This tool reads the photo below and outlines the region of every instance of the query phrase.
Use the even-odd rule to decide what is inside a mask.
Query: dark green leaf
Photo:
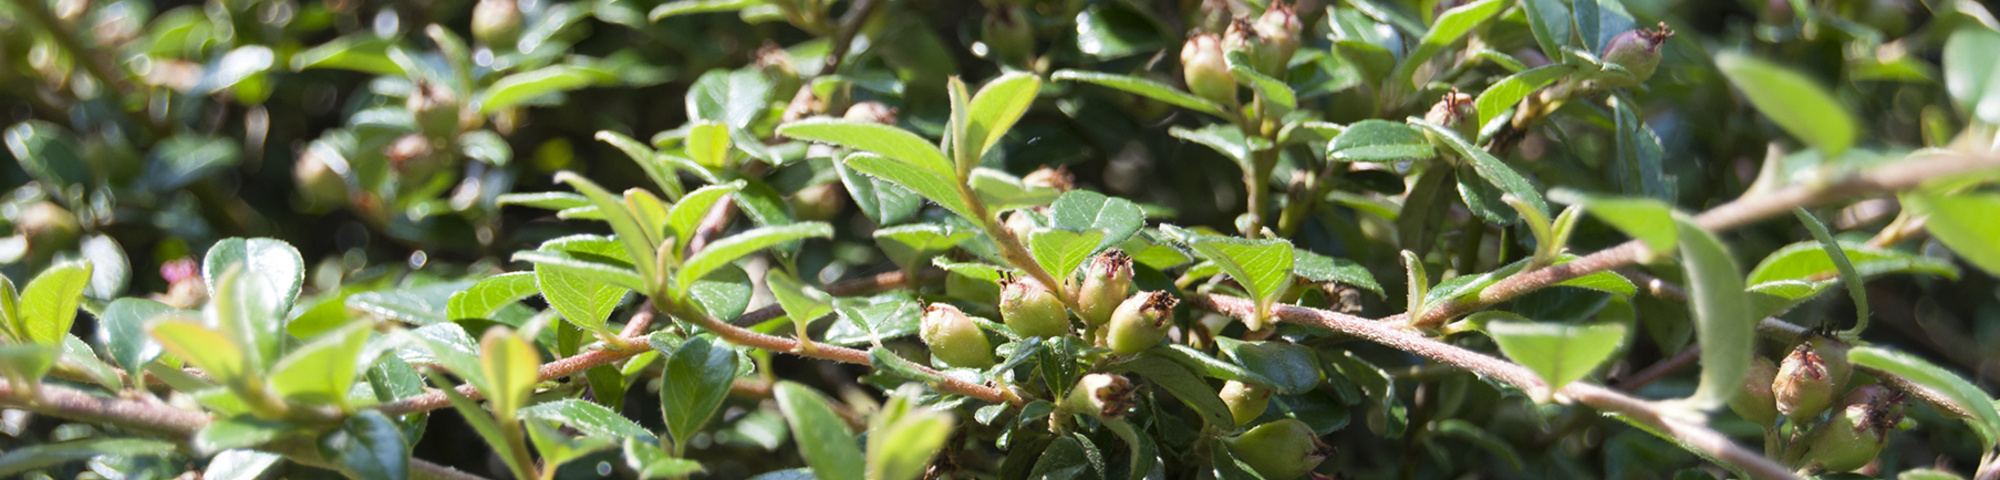
[[[917,270],[928,264],[929,258],[945,251],[974,236],[974,232],[952,228],[946,225],[932,224],[916,224],[878,229],[874,234],[876,241],[885,255],[899,266],[907,270]]]
[[[28,446],[10,451],[0,457],[0,476],[12,477],[36,470],[44,469],[102,456],[158,456],[172,454],[176,448],[174,443],[160,440],[129,438],[104,438]]]
[[[1297,276],[1316,282],[1338,282],[1345,285],[1365,289],[1381,295],[1385,294],[1383,289],[1364,266],[1350,260],[1326,256],[1301,249],[1294,249],[1294,260],[1292,271]]]
[[[1512,3],[1499,0],[1482,0],[1454,7],[1440,14],[1418,44],[1403,60],[1393,77],[1398,83],[1406,87],[1416,86],[1414,77],[1418,67],[1432,60],[1435,55],[1446,47],[1456,43],[1475,28],[1493,18],[1505,7]]]
[[[1480,93],[1475,103],[1479,116],[1479,125],[1486,125],[1506,110],[1513,107],[1532,93],[1568,75],[1575,70],[1572,66],[1559,64],[1551,64],[1524,71],[1501,79]],[[1533,13],[1537,3],[1548,2],[1556,3],[1553,8],[1563,8],[1559,0],[1526,0],[1527,11]]]
[[[322,457],[331,459],[359,478],[402,480],[409,478],[410,454],[407,440],[402,436],[396,423],[375,410],[363,410],[349,417],[338,430],[329,433],[320,439],[320,453]]]
[[[1421,132],[1407,125],[1378,119],[1367,119],[1350,125],[1330,142],[1327,148],[1329,160],[1351,162],[1395,162],[1427,159],[1435,156],[1434,148]]]
[[[587,436],[618,441],[629,438],[649,442],[655,441],[652,433],[634,422],[603,406],[584,400],[567,399],[539,404],[521,409],[519,414],[521,418],[554,422],[573,428]],[[674,389],[678,389],[680,385],[669,385]]]
[[[91,181],[90,165],[83,161],[81,148],[75,137],[58,125],[40,120],[30,120],[12,125],[1,135],[10,152],[23,170],[37,180],[51,186],[61,187]]]
[[[150,362],[161,353],[161,346],[147,335],[147,325],[155,319],[176,312],[172,307],[152,300],[135,298],[121,298],[111,303],[100,317],[99,341],[118,365],[128,372],[139,372],[144,364]]]
[[[1249,60],[1247,51],[1241,50],[1228,51],[1225,57],[1230,72],[1238,84],[1250,88],[1266,100],[1282,108],[1274,109],[1273,114],[1282,115],[1297,107],[1296,95],[1289,85],[1280,80],[1264,74],[1256,70]]]
[[[1316,355],[1312,349],[1292,343],[1271,341],[1261,342],[1245,342],[1218,336],[1216,340],[1219,350],[1248,371],[1270,380],[1269,386],[1276,392],[1289,395],[1305,393],[1317,387],[1322,379]]]
[[[1539,190],[1518,172],[1491,154],[1475,146],[1452,130],[1417,118],[1410,118],[1410,123],[1426,130],[1456,152],[1472,166],[1480,176],[1503,192],[1527,201],[1533,208],[1544,216],[1548,217],[1548,208]],[[1482,0],[1482,3],[1493,3],[1498,0]]]
[[[448,305],[454,294],[468,287],[468,282],[449,282],[409,288],[395,288],[355,294],[348,296],[345,303],[349,309],[385,319],[421,326],[459,319],[448,314]]]
[[[1171,395],[1196,412],[1207,425],[1215,427],[1234,425],[1234,421],[1227,407],[1218,396],[1215,389],[1180,365],[1164,358],[1143,356],[1112,366],[1114,370],[1133,373]]]
[[[676,444],[676,450],[683,448],[716,412],[727,395],[737,370],[738,357],[734,351],[714,346],[702,336],[687,340],[670,353],[662,374],[663,390],[662,412],[669,432]]]
[[[1753,286],[1773,282],[1790,280],[1809,281],[1820,281],[1830,279],[1837,270],[1825,249],[1815,242],[1800,242],[1782,248],[1768,256],[1749,273],[1747,283]],[[1955,280],[1959,274],[1958,267],[1947,261],[1895,250],[1874,248],[1863,244],[1843,242],[1840,247],[1862,278],[1895,273],[1918,273],[1936,275]]]
[[[823,395],[804,385],[782,380],[774,387],[774,395],[793,432],[795,443],[816,477],[822,480],[860,480],[864,478],[865,459],[845,421],[834,411]]]

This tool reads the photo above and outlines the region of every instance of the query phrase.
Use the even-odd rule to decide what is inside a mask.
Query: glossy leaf
[[[809,386],[781,380],[774,388],[774,395],[794,435],[795,444],[817,478],[823,480],[862,480],[865,476],[865,459],[845,421],[835,412],[824,397]]]
[[[862,121],[815,119],[785,124],[778,129],[777,134],[798,139],[823,142],[873,153],[898,162],[949,178],[955,175],[953,163],[940,152],[935,145],[911,132],[889,125]]]
[[[1520,72],[1499,80],[1480,93],[1475,102],[1479,116],[1478,125],[1485,125],[1538,90],[1572,73],[1575,69],[1571,66],[1559,64],[1551,64]],[[1551,0],[1528,0],[1526,10],[1532,12],[1538,7],[1532,4]],[[1558,0],[1556,8],[1561,8]]]
[[[769,289],[787,315],[804,331],[807,324],[832,313],[834,309],[831,296],[820,290],[807,285],[791,274],[778,269],[772,269],[766,273],[765,281]]]
[[[174,443],[160,440],[133,438],[99,438],[29,446],[12,450],[0,456],[0,476],[13,477],[29,472],[86,460],[101,456],[158,456],[172,454],[177,447]]]
[[[408,441],[403,437],[397,424],[376,410],[362,410],[348,417],[338,429],[321,438],[319,445],[321,457],[331,459],[343,466],[356,477],[389,480],[403,480],[409,477],[411,460]]]
[[[1281,394],[1300,394],[1313,390],[1321,383],[1322,377],[1317,365],[1317,356],[1311,348],[1295,344],[1275,341],[1245,342],[1218,336],[1216,340],[1219,350],[1246,370],[1270,381],[1269,387]]]
[[[35,179],[49,185],[63,186],[91,181],[89,165],[83,161],[83,150],[74,136],[58,125],[40,120],[30,120],[12,125],[0,136],[23,170]]]
[[[688,259],[675,274],[676,285],[689,286],[696,280],[720,268],[754,252],[786,242],[811,238],[829,238],[834,233],[828,224],[816,222],[805,222],[790,225],[761,227],[742,232],[714,242]]]
[[[971,98],[967,115],[966,135],[967,147],[977,144],[977,149],[971,152],[970,158],[976,159],[984,155],[1022,116],[1033,103],[1041,87],[1041,80],[1032,74],[1016,72],[1003,75],[990,81]]]
[[[1100,230],[1077,231],[1044,228],[1035,230],[1028,238],[1028,246],[1037,264],[1047,272],[1059,279],[1069,278],[1084,261],[1088,260],[1106,234]]]
[[[75,318],[84,291],[88,284],[92,269],[89,263],[70,263],[45,270],[29,282],[19,298],[19,316],[13,320],[19,323],[13,326],[13,330],[21,333],[31,342],[43,345],[57,345],[68,335]]]
[[[1050,219],[1056,227],[1074,230],[1102,230],[1107,232],[1094,251],[1099,251],[1121,244],[1138,232],[1145,225],[1145,213],[1139,206],[1126,199],[1108,197],[1098,193],[1080,190],[1063,193],[1050,207]]]
[[[488,390],[484,392],[496,415],[501,418],[511,418],[522,407],[526,405],[528,397],[540,381],[539,372],[541,357],[535,348],[518,335],[504,327],[495,327],[486,332],[481,339],[480,364],[485,374]]]
[[[1227,406],[1219,397],[1214,388],[1180,365],[1160,357],[1137,357],[1130,361],[1115,365],[1113,369],[1134,373],[1148,383],[1168,393],[1196,412],[1205,424],[1219,428],[1226,425],[1234,425],[1234,420]]]
[[[1534,371],[1548,386],[1550,394],[1571,382],[1589,375],[1621,349],[1627,336],[1627,327],[1621,324],[1605,323],[1578,325],[1535,321],[1504,312],[1487,312],[1479,315],[1490,315],[1496,317],[1485,325],[1485,331],[1491,336],[1508,358]]]
[[[1548,216],[1548,208],[1539,190],[1518,172],[1491,154],[1475,146],[1451,129],[1413,117],[1409,122],[1428,132],[1454,150],[1476,170],[1479,176],[1504,193],[1523,199],[1544,217]],[[1482,3],[1492,3],[1498,0],[1482,0]]]
[[[675,252],[682,251],[696,234],[700,224],[713,209],[717,203],[729,201],[730,195],[741,190],[745,184],[740,181],[725,184],[705,186],[687,194],[672,206],[667,215],[665,236],[675,239]]]
[[[1226,52],[1225,57],[1230,72],[1237,83],[1255,91],[1265,100],[1281,108],[1275,109],[1273,113],[1283,114],[1297,108],[1296,94],[1289,85],[1282,81],[1259,72],[1249,60],[1247,52],[1242,50]]]
[[[511,74],[501,78],[483,90],[476,100],[480,113],[490,114],[514,107],[541,96],[553,93],[580,89],[591,86],[611,83],[617,80],[610,72],[596,69],[569,65],[553,65],[534,70]]]
[[[846,157],[842,162],[846,167],[909,189],[947,209],[966,218],[974,218],[960,195],[951,174],[934,171],[927,168],[915,168],[911,165],[874,154],[859,153]]]
[[[650,442],[654,440],[652,433],[631,420],[603,406],[589,401],[574,399],[565,399],[522,408],[519,413],[522,418],[555,422],[577,430],[587,436],[616,441],[621,441],[627,438]]]
[[[738,368],[738,356],[734,351],[714,345],[701,336],[688,340],[669,353],[662,377],[666,399],[661,402],[663,417],[675,444],[676,451],[682,450],[714,415],[727,395]]]
[[[1475,28],[1493,18],[1505,7],[1512,3],[1499,0],[1481,0],[1451,8],[1438,16],[1430,28],[1397,68],[1394,77],[1398,83],[1407,86],[1414,86],[1413,77],[1419,66],[1432,60],[1434,56],[1445,48],[1456,43]]]
[[[1057,81],[1077,81],[1095,84],[1142,96],[1173,105],[1220,117],[1227,117],[1224,106],[1183,91],[1168,84],[1145,78],[1090,71],[1072,70],[1063,70],[1052,74],[1051,79]]]
[[[1672,252],[1678,241],[1678,229],[1673,222],[1672,207],[1656,199],[1629,197],[1613,197],[1590,195],[1569,190],[1557,189],[1550,196],[1560,202],[1583,206],[1587,212],[1644,244],[1652,251],[1658,254]]]
[[[1992,53],[2000,50],[2000,32],[1975,25],[1964,25],[1954,31],[1944,45],[1942,59],[1946,89],[1966,113],[1989,124],[2000,124],[2000,65],[1992,60]]]
[[[1384,163],[1427,159],[1436,156],[1434,148],[1421,132],[1405,124],[1376,119],[1367,119],[1350,125],[1330,142],[1327,148],[1328,159],[1332,161]]]
[[[605,216],[617,238],[625,246],[629,259],[649,287],[652,281],[658,279],[661,272],[657,272],[656,245],[649,238],[650,229],[631,215],[621,197],[612,194],[595,183],[573,172],[565,171],[556,174],[555,178],[557,182],[568,184],[588,198]],[[650,291],[651,288],[636,288],[640,291]]]
[[[359,358],[372,326],[366,323],[355,323],[345,328],[324,334],[290,353],[274,366],[269,383],[274,392],[289,399],[338,406],[346,406],[347,394],[354,383],[359,362],[369,360]]]
[[[161,346],[147,334],[148,324],[159,318],[175,312],[173,308],[153,300],[134,298],[121,298],[111,303],[100,317],[99,340],[113,360],[127,372],[141,371],[141,367],[161,354]]]
[[[1560,0],[1528,0],[1523,3],[1523,11],[1532,33],[1545,56],[1552,58],[1558,57],[1563,46],[1567,45],[1570,38],[1572,25],[1568,6]],[[1482,112],[1482,125],[1486,118]]]
[[[873,235],[886,256],[900,267],[911,270],[919,269],[927,264],[930,257],[947,251],[975,235],[974,231],[955,229],[948,226],[933,224],[915,224],[879,229]]]
[[[1378,295],[1385,295],[1383,288],[1365,267],[1351,260],[1331,257],[1295,248],[1292,273],[1304,279],[1316,282],[1338,282],[1345,285],[1360,288],[1374,292]]]
[[[1858,127],[1853,114],[1821,84],[1794,70],[1763,60],[1737,53],[1723,53],[1716,56],[1716,64],[1721,73],[1744,94],[1757,109],[1779,126],[1808,145],[1821,151],[1829,158],[1837,158],[1856,142]]]
[[[735,129],[747,128],[765,114],[772,92],[773,82],[757,69],[746,68],[732,71],[719,69],[702,74],[689,89],[686,98],[688,118],[695,118],[719,121]]]
[[[537,265],[533,273],[536,289],[540,291],[551,307],[562,314],[564,319],[588,331],[602,333],[610,333],[606,324],[610,315],[627,293],[627,289],[597,280],[589,272],[551,264]]]
[[[1292,271],[1295,261],[1295,252],[1290,243],[1282,239],[1251,240],[1217,237],[1209,237],[1189,245],[1204,257],[1214,262],[1248,291],[1256,302],[1256,319],[1246,321],[1254,331],[1268,325],[1269,309],[1293,283]]]
[[[539,293],[537,272],[511,272],[481,279],[469,288],[451,295],[445,309],[446,317],[453,320],[464,319],[484,319],[490,317],[503,308],[520,300]]]
[[[1749,273],[1746,283],[1753,285],[1790,280],[1818,281],[1833,278],[1837,269],[1825,250],[1817,242],[1801,242],[1786,246],[1770,254]],[[1843,242],[1840,247],[1862,278],[1895,273],[1920,273],[1940,276],[1955,280],[1959,274],[1958,268],[1948,261],[1895,250],[1874,248],[1862,244]]]

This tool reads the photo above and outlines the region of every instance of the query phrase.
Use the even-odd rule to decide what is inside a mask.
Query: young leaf
[[[2000,412],[1996,412],[1995,400],[1966,379],[1931,363],[1907,353],[1870,346],[1860,346],[1849,351],[1848,358],[1854,365],[1881,370],[1907,379],[1914,383],[1933,389],[1943,394],[1960,409],[1972,414],[1965,421],[1980,437],[1986,449],[1992,449],[2000,439]]]
[[[1921,192],[1912,192],[1903,196],[1913,213],[1927,215],[1926,230],[1954,252],[1970,263],[1990,273],[2000,274],[2000,222],[1993,222],[1987,215],[2000,210],[2000,195],[1984,194],[1965,194],[1943,195]]]
[[[1033,103],[1041,86],[1041,80],[1032,74],[1015,71],[990,81],[970,100],[965,136],[968,143],[965,148],[978,147],[971,152],[971,158],[977,159],[985,154],[1022,116]]]
[[[1576,68],[1561,64],[1551,64],[1538,67],[1509,76],[1496,82],[1481,93],[1475,102],[1479,116],[1479,125],[1486,125],[1506,110],[1511,108],[1536,91],[1572,73]],[[1524,9],[1532,13],[1536,7],[1532,3],[1551,0],[1528,0],[1529,5]],[[1556,0],[1559,8],[1560,2]]]
[[[975,218],[962,199],[953,174],[936,172],[925,168],[913,168],[908,164],[870,153],[856,153],[845,158],[842,162],[845,167],[876,177],[906,188],[965,218]]]
[[[911,480],[920,476],[949,437],[954,421],[952,415],[922,407],[917,407],[889,422],[872,422],[867,443],[867,478],[875,480]],[[887,418],[887,415],[877,413],[877,418]]]
[[[1229,117],[1222,105],[1180,90],[1168,84],[1145,78],[1091,71],[1073,70],[1063,70],[1054,73],[1050,79],[1057,81],[1078,81],[1095,84],[1139,95],[1169,104],[1219,117]]]
[[[623,243],[634,266],[649,287],[661,277],[657,270],[657,246],[648,240],[650,230],[630,214],[621,198],[612,194],[595,183],[573,172],[563,171],[556,174],[555,181],[568,184],[590,199],[606,217],[617,239]],[[650,287],[635,290],[650,291]]]
[[[663,417],[674,444],[674,451],[684,451],[693,437],[712,417],[726,398],[738,368],[738,355],[732,350],[715,346],[703,337],[694,337],[684,342],[670,354],[662,374],[663,394],[666,398],[661,402]]]
[[[1074,230],[1101,230],[1108,232],[1095,248],[1093,253],[1121,244],[1138,232],[1145,224],[1144,211],[1137,205],[1126,199],[1108,197],[1098,193],[1081,190],[1073,190],[1056,199],[1049,212],[1055,227]]]
[[[834,232],[828,224],[817,222],[803,222],[789,225],[761,227],[742,232],[714,242],[687,260],[675,274],[676,284],[685,288],[709,273],[744,256],[781,243],[808,238],[830,238]]]
[[[1837,158],[1855,143],[1858,128],[1853,114],[1819,83],[1796,71],[1739,53],[1726,52],[1716,56],[1717,69],[1740,90],[1757,109],[1786,131],[1810,146],[1823,152],[1826,158]]]
[[[45,270],[34,278],[21,293],[19,311],[13,330],[20,332],[31,342],[43,345],[56,345],[67,336],[75,319],[77,309],[91,274],[92,266],[88,263],[70,263]]]
[[[812,119],[785,124],[776,130],[779,135],[800,139],[829,143],[872,153],[949,178],[955,178],[956,172],[952,162],[931,143],[913,133],[893,126],[869,122],[846,120]]]
[[[485,392],[497,417],[510,420],[526,402],[540,380],[539,375],[540,356],[534,347],[507,327],[493,327],[482,336],[480,362],[486,377],[486,385],[492,389]]]
[[[1353,123],[1331,141],[1327,147],[1328,161],[1347,162],[1373,162],[1382,163],[1421,160],[1435,157],[1434,147],[1419,131],[1407,125],[1379,119],[1369,119]]]
[[[1535,372],[1548,386],[1547,394],[1551,394],[1566,385],[1591,373],[1620,350],[1627,336],[1627,328],[1624,324],[1608,323],[1580,325],[1538,322],[1505,312],[1491,311],[1478,315],[1496,317],[1485,325],[1485,330],[1509,358]],[[1537,399],[1546,403],[1548,397]]]
[[[606,325],[609,316],[626,294],[627,289],[596,280],[589,272],[553,264],[537,265],[533,273],[536,287],[541,292],[551,307],[561,313],[564,319],[581,328],[596,333],[610,333]]]
[[[359,358],[372,326],[366,322],[357,322],[345,328],[324,334],[290,353],[275,364],[269,381],[273,392],[288,399],[342,407],[346,406],[348,390],[353,386],[358,363],[373,360]]]
[[[1253,330],[1260,330],[1269,325],[1269,308],[1293,284],[1294,248],[1284,239],[1249,240],[1210,236],[1190,245],[1205,258],[1213,261],[1248,291],[1256,302],[1255,319],[1246,320],[1246,325]]]
[[[730,142],[729,131],[725,125],[711,121],[702,120],[694,122],[688,132],[686,143],[686,153],[696,163],[709,168],[723,168],[728,166]]]
[[[865,459],[850,430],[821,394],[807,386],[789,381],[781,381],[774,387],[774,395],[792,431],[796,445],[817,478],[823,480],[862,480],[865,476]]]
[[[394,480],[404,480],[409,477],[410,455],[408,442],[402,435],[397,423],[375,410],[362,410],[347,418],[338,429],[323,436],[319,443],[319,452],[322,458],[331,459],[359,478]]]
[[[730,194],[740,191],[745,185],[741,180],[725,184],[704,186],[682,197],[680,201],[674,204],[667,215],[666,226],[666,236],[675,239],[674,253],[681,252],[695,235],[700,223],[710,212],[718,202],[728,201]]]
[[[1393,78],[1399,86],[1416,87],[1414,75],[1420,66],[1432,60],[1435,55],[1446,47],[1455,43],[1475,28],[1489,20],[1511,3],[1499,0],[1481,0],[1452,8],[1439,15],[1429,30],[1425,32],[1420,42],[1404,59],[1393,74]]]
[[[1728,250],[1712,233],[1693,224],[1686,216],[1675,215],[1683,266],[1688,280],[1691,309],[1695,319],[1697,340],[1701,346],[1700,359],[1701,369],[1698,387],[1689,399],[1699,409],[1710,410],[1721,406],[1737,392],[1754,354],[1755,330],[1759,319],[1750,310],[1750,302],[1742,282],[1741,270]]]
[[[801,340],[805,338],[806,327],[813,321],[821,318],[833,312],[832,298],[824,292],[805,284],[790,273],[775,268],[767,271],[765,279],[767,286],[782,308],[798,328]]]
[[[633,421],[606,407],[589,401],[576,399],[565,399],[522,408],[519,413],[521,418],[559,423],[574,429],[589,437],[620,441],[624,439],[633,439],[645,442],[656,441],[652,433]]]
[[[122,298],[112,302],[100,317],[99,342],[115,362],[127,372],[139,372],[144,364],[150,362],[160,354],[161,346],[147,335],[147,325],[155,319],[174,312],[174,308],[152,300],[137,298]]]
[[[210,377],[221,383],[228,384],[247,379],[250,371],[241,347],[220,333],[193,322],[181,321],[166,321],[156,323],[152,328],[152,334],[166,351],[200,368]]]
[[[446,308],[446,317],[453,320],[468,319],[486,319],[504,307],[522,299],[540,292],[538,285],[539,280],[536,272],[511,272],[481,279],[471,287],[452,295],[448,300]]]
[[[1085,260],[1095,251],[1106,234],[1100,230],[1077,231],[1043,228],[1035,230],[1029,237],[1029,248],[1037,264],[1060,281],[1066,281]]]

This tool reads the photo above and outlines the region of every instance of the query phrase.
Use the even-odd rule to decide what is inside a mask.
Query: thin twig
[[[1644,386],[1667,376],[1681,369],[1694,364],[1699,357],[1700,345],[1695,345],[1684,349],[1673,357],[1659,362],[1639,371],[1617,383],[1613,388],[1622,392],[1633,392]]]

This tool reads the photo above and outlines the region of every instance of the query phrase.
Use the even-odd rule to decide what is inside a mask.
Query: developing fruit
[[[1102,419],[1114,419],[1122,417],[1134,404],[1133,385],[1126,377],[1111,374],[1093,373],[1082,377],[1065,398],[1064,405],[1069,411],[1076,413],[1086,413]]]
[[[845,205],[847,196],[841,183],[835,182],[827,182],[804,187],[797,192],[788,200],[798,220],[825,221],[837,215]]]
[[[1472,97],[1454,89],[1441,97],[1440,101],[1433,106],[1425,116],[1426,121],[1454,130],[1467,140],[1477,140],[1480,126],[1477,121],[1478,113]]]
[[[989,11],[982,24],[981,39],[990,51],[989,55],[1003,63],[1016,66],[1025,66],[1034,53],[1035,43],[1033,27],[1025,15],[1025,11],[1019,4],[1001,4],[995,6]]]
[[[1807,424],[1831,403],[1833,394],[1841,387],[1815,348],[1810,342],[1801,344],[1781,362],[1772,387],[1776,409],[1796,424]]]
[[[1769,426],[1775,422],[1778,413],[1773,392],[1773,386],[1778,370],[1769,359],[1759,357],[1755,360],[1749,368],[1744,380],[1742,389],[1729,402],[1729,407],[1745,420],[1762,425]]]
[[[423,134],[434,139],[448,139],[456,134],[460,125],[459,102],[451,89],[439,83],[424,81],[418,81],[415,86],[415,91],[406,99],[406,108],[414,115]]]
[[[309,148],[298,157],[293,172],[300,196],[312,210],[321,211],[347,203],[348,194],[346,182],[317,149]]]
[[[1224,105],[1236,105],[1237,86],[1232,73],[1228,70],[1221,39],[1214,33],[1202,33],[1189,38],[1180,52],[1184,78],[1189,90],[1197,96]]]
[[[1076,293],[1076,300],[1080,309],[1078,314],[1085,324],[1094,328],[1105,325],[1122,303],[1126,301],[1132,277],[1131,259],[1118,249],[1111,249],[1095,257],[1086,268],[1085,276]]]
[[[1624,32],[1605,45],[1601,58],[1605,63],[1619,65],[1632,73],[1632,79],[1606,82],[1612,86],[1631,86],[1643,82],[1652,76],[1661,59],[1660,48],[1664,41],[1674,35],[1673,31],[1662,21],[1656,29],[1640,29]]]
[[[516,0],[480,0],[474,7],[472,14],[472,32],[475,39],[491,48],[498,50],[511,50],[520,36],[522,17]]]
[[[1003,280],[1003,289],[999,306],[1004,322],[1019,335],[1031,337],[1054,337],[1066,335],[1069,331],[1068,313],[1058,298],[1038,281],[1024,277],[1009,277]]]
[[[870,101],[853,104],[844,114],[842,119],[864,121],[892,125],[896,123],[897,110],[880,102]]]
[[[1258,48],[1251,50],[1251,59],[1259,72],[1276,77],[1282,77],[1291,59],[1296,52],[1300,42],[1299,36],[1302,26],[1292,5],[1277,0],[1272,2],[1268,8],[1253,25],[1256,33],[1262,40]]]
[[[17,218],[15,228],[26,238],[29,250],[39,256],[44,256],[66,249],[75,244],[81,232],[81,226],[77,217],[71,212],[49,201],[39,201],[23,209]]]
[[[1231,380],[1226,383],[1219,396],[1229,408],[1237,426],[1246,425],[1257,418],[1267,409],[1272,393],[1268,388]]]
[[[1311,471],[1330,455],[1332,447],[1320,441],[1310,428],[1302,421],[1290,417],[1260,425],[1235,438],[1225,439],[1230,451],[1264,477],[1275,479],[1288,479],[1302,476]]]
[[[967,368],[985,368],[993,365],[992,348],[977,324],[956,307],[941,303],[933,303],[928,306],[921,321],[920,338],[930,348],[933,355],[948,366]]]
[[[1106,345],[1118,354],[1127,355],[1134,354],[1152,347],[1165,339],[1170,324],[1172,309],[1177,301],[1163,290],[1138,293],[1122,303],[1112,315],[1106,336]]]
[[[1888,434],[1901,420],[1900,396],[1878,385],[1869,385],[1856,388],[1841,399],[1843,406],[1834,412],[1829,420],[1815,429],[1808,452],[1816,464],[1827,471],[1838,472],[1851,471],[1865,466],[1879,454],[1886,444]]]

